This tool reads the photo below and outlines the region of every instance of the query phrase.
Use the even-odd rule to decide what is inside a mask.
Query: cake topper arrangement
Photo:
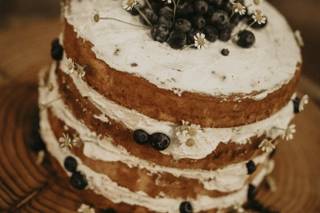
[[[174,49],[181,49],[191,47],[198,49],[205,48],[209,42],[215,42],[218,40],[225,42],[231,40],[239,46],[243,48],[249,48],[253,46],[256,40],[254,33],[249,29],[261,29],[267,25],[268,20],[261,10],[251,9],[251,6],[260,4],[260,1],[255,0],[251,5],[246,5],[244,0],[198,0],[194,1],[184,0],[122,0],[122,8],[134,16],[139,16],[143,25],[150,28],[151,32],[151,37],[156,41],[162,43],[166,42]],[[93,20],[98,23],[101,19],[108,19],[95,14]],[[220,52],[227,57],[229,53],[226,49]],[[245,27],[238,27],[241,23]]]

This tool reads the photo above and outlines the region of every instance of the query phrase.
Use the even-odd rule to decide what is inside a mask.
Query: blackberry
[[[249,175],[254,173],[256,169],[256,165],[255,165],[254,161],[251,160],[246,163],[247,171]]]
[[[210,19],[210,23],[213,25],[218,27],[219,28],[223,28],[229,24],[229,18],[228,14],[224,11],[223,10],[219,10],[215,12],[214,12]]]
[[[170,19],[163,16],[160,16],[159,20],[158,21],[158,25],[166,25],[168,29],[171,29],[173,26],[173,21]]]
[[[164,6],[166,7],[162,7],[159,11],[159,16],[163,16],[169,19],[172,19],[174,15],[173,12],[173,10],[168,6]]]
[[[146,17],[151,23],[152,24],[156,24],[158,21],[158,16],[154,12],[153,10],[149,8],[146,8],[142,11]],[[140,17],[142,22],[145,24],[147,24],[145,20],[141,17]]]
[[[191,23],[186,19],[180,19],[182,18],[178,19],[177,18],[175,25],[175,30],[180,30],[178,31],[184,32],[186,33],[190,31],[192,27]]]
[[[86,188],[88,184],[88,183],[84,175],[83,175],[79,172],[74,172],[71,177],[70,179],[70,183],[75,189],[82,190]]]
[[[204,17],[200,15],[196,15],[198,16],[193,17],[192,22],[194,27],[198,29],[203,29],[201,28],[205,27],[206,23],[206,21]]]
[[[186,36],[186,34],[180,31],[172,31],[168,39],[168,43],[172,48],[177,49],[182,49],[184,45],[185,45],[187,41]]]
[[[166,149],[170,144],[170,138],[166,135],[162,133],[155,133],[150,136],[150,142],[151,146],[157,150],[162,151]]]
[[[51,45],[51,55],[54,60],[58,61],[62,60],[63,56],[63,52],[64,50],[62,46],[59,42],[59,39],[55,39],[55,41],[54,39]]]
[[[219,40],[224,41],[225,41],[225,42],[230,40],[232,31],[231,27],[227,27],[225,28],[220,30],[219,33]]]
[[[207,13],[208,9],[208,3],[206,1],[202,0],[198,0],[194,2],[194,9],[196,13],[201,14],[202,14],[202,15]]]
[[[193,208],[190,202],[186,201],[185,201],[181,203],[179,207],[179,209],[180,213],[191,213],[193,212]]]
[[[218,34],[219,34],[217,29],[211,25],[207,25],[204,29],[204,34],[206,35],[206,39],[211,42],[215,42],[217,40],[218,36]]]
[[[244,30],[240,32],[239,31],[237,44],[241,47],[246,48],[250,48],[255,42],[255,37],[253,33],[252,32],[247,30]]]
[[[140,130],[135,130],[133,134],[133,138],[136,143],[141,144],[147,144],[149,139],[149,135],[146,131],[139,129]]]
[[[183,2],[185,3],[181,3],[177,6],[176,15],[179,17],[190,17],[194,12],[194,8],[192,4],[193,3],[187,2]]]
[[[76,159],[70,156],[69,155],[66,159],[65,157],[64,163],[64,167],[65,167],[67,171],[72,172],[76,172],[77,167],[78,165]]]

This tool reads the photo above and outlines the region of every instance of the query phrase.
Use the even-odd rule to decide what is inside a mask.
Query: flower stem
[[[141,9],[135,6],[134,8],[137,10],[142,17],[147,23],[148,25],[152,26],[152,24],[148,18],[147,19],[146,15],[140,10]]]
[[[129,22],[124,21],[120,19],[112,17],[100,17],[101,20],[112,20],[120,22],[126,24],[138,27],[142,27],[145,28],[145,26],[131,23]]]
[[[180,0],[177,0],[177,3],[176,0],[173,0],[174,8],[174,14],[173,21],[175,21],[176,15],[176,11],[178,6],[180,2]]]
[[[149,1],[150,0],[145,0],[146,3],[151,10],[153,10],[153,9]]]

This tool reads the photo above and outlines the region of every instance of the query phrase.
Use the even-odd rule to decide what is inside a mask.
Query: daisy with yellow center
[[[207,43],[207,41],[205,37],[205,34],[201,33],[197,33],[194,37],[194,45],[197,49],[201,49],[206,47]]]

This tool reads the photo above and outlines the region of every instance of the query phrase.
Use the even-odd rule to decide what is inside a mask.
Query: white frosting
[[[99,120],[106,122],[110,122],[108,118],[111,118],[117,122],[121,123],[129,129],[133,131],[137,129],[143,129],[151,134],[155,132],[161,132],[169,136],[172,140],[170,147],[161,153],[169,155],[176,159],[188,158],[191,159],[202,159],[213,152],[221,142],[226,143],[233,142],[239,144],[244,144],[250,141],[249,139],[255,136],[260,136],[273,130],[277,129],[277,131],[272,131],[272,135],[268,135],[274,139],[285,133],[280,129],[286,129],[294,115],[292,102],[290,102],[282,109],[267,119],[254,123],[234,128],[201,128],[200,126],[192,125],[181,126],[170,122],[160,121],[156,120],[138,112],[122,106],[104,97],[92,88],[74,72],[70,71],[68,67],[69,59],[64,58],[60,68],[65,72],[70,75],[81,96],[87,97],[90,102],[104,114],[99,116]],[[190,147],[187,142],[190,138],[196,142]],[[192,135],[188,134],[192,130]]]
[[[73,25],[75,30],[79,36],[93,43],[93,51],[99,59],[105,61],[108,65],[117,70],[130,73],[143,78],[160,88],[175,91],[179,94],[184,91],[195,92],[215,96],[229,96],[233,94],[241,94],[253,99],[263,99],[268,94],[278,89],[292,79],[295,73],[297,63],[302,62],[300,49],[288,24],[283,16],[267,2],[263,1],[259,7],[268,17],[268,26],[261,30],[253,30],[256,37],[256,44],[251,49],[244,49],[231,42],[221,42],[209,43],[207,48],[200,50],[189,49],[179,50],[172,49],[168,45],[153,41],[150,35],[150,29],[137,27],[112,20],[102,20],[98,23],[93,22],[93,17],[97,12],[102,17],[111,17],[132,23],[139,24],[139,18],[131,15],[122,8],[120,0],[88,0],[84,1],[71,1],[71,13],[66,12],[65,16],[68,22]],[[228,57],[222,56],[220,52],[222,48],[227,48],[231,51]],[[252,0],[246,0],[247,5],[252,4]],[[138,66],[132,66],[132,62],[138,64]],[[118,54],[113,53],[119,48]],[[254,95],[249,95],[253,92],[258,92]]]
[[[78,163],[78,170],[85,175],[88,181],[88,188],[112,201],[112,202],[117,203],[123,202],[132,205],[136,205],[143,206],[153,211],[174,213],[179,212],[179,205],[184,199],[176,199],[160,195],[154,198],[149,196],[144,192],[141,191],[137,192],[133,192],[126,188],[118,185],[117,183],[112,181],[108,176],[96,172],[84,165],[80,159],[73,155],[70,151],[60,148],[58,143],[50,126],[48,119],[47,110],[43,110],[41,113],[41,134],[45,141],[46,142],[48,151],[55,157],[63,169],[64,159],[68,156],[74,157]],[[229,195],[215,198],[206,196],[200,195],[195,199],[189,199],[193,207],[195,212],[202,211],[214,208],[225,208],[237,204],[243,204],[246,200],[248,187],[246,185],[238,191]],[[252,182],[257,185],[263,180],[264,176],[270,172],[269,168],[263,168],[260,173]],[[41,104],[46,93],[40,92],[40,98]],[[66,171],[66,173],[71,174]]]
[[[123,147],[119,145],[113,145],[113,139],[109,137],[99,136],[95,133],[91,131],[80,121],[76,119],[62,100],[56,100],[59,95],[57,88],[57,82],[52,78],[56,77],[54,73],[56,66],[52,66],[49,77],[49,81],[53,86],[54,89],[49,92],[45,90],[45,88],[40,89],[40,103],[44,104],[47,103],[51,103],[50,107],[55,116],[64,122],[68,126],[72,127],[77,132],[80,139],[84,144],[84,155],[90,158],[110,162],[114,162],[119,161],[131,167],[136,167],[148,170],[151,173],[156,174],[160,174],[164,172],[169,173],[177,177],[184,177],[198,180],[207,190],[217,190],[227,192],[238,190],[244,185],[248,178],[246,164],[246,162],[237,163],[218,170],[186,169],[181,169],[170,167],[161,166],[146,160],[133,156]],[[262,163],[266,161],[268,153],[266,153],[252,160],[257,164]],[[50,100],[55,100],[54,103]]]

